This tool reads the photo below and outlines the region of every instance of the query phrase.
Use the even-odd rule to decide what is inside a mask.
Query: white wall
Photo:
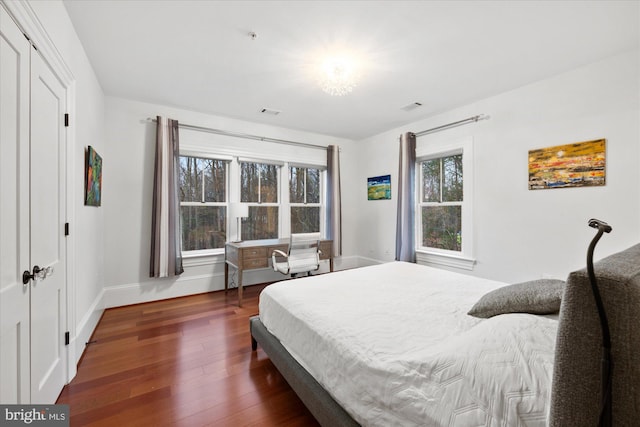
[[[69,214],[72,244],[72,264],[74,271],[69,271],[69,277],[73,285],[70,296],[72,300],[69,324],[72,343],[75,347],[75,357],[77,362],[102,313],[102,299],[104,267],[103,261],[104,251],[103,231],[104,209],[84,206],[84,151],[88,145],[94,146],[100,155],[105,153],[104,126],[104,95],[97,79],[63,5],[61,1],[29,2],[75,79],[75,107],[70,119],[73,146],[70,148],[73,154],[69,167],[74,177],[67,194],[72,200],[72,210]],[[107,169],[109,165],[108,159],[106,163]]]
[[[224,256],[185,261],[185,273],[176,279],[149,279],[150,227],[155,147],[155,123],[145,120],[159,115],[175,119],[183,123],[236,132],[304,142],[319,145],[335,144],[342,147],[341,160],[346,166],[356,162],[353,142],[348,140],[203,114],[170,107],[131,101],[119,98],[106,97],[106,133],[107,145],[103,178],[103,204],[105,215],[105,275],[105,306],[110,307],[215,290],[224,289]],[[181,148],[196,148],[224,154],[228,149],[239,150],[255,156],[301,158],[318,156],[326,160],[326,154],[320,150],[306,150],[284,145],[184,130],[180,131]],[[348,230],[355,221],[347,199],[344,214],[345,226],[343,259],[336,261],[337,269],[350,266],[350,256],[356,255],[355,235]],[[244,273],[243,283],[249,284],[282,279],[281,275],[265,270]],[[344,182],[349,181],[353,172],[348,170]]]
[[[603,237],[596,250],[596,259],[638,242],[640,235],[640,177],[638,161],[640,155],[639,112],[639,80],[638,51],[632,51],[435,116],[357,142],[365,159],[357,164],[358,189],[346,198],[358,199],[358,208],[363,214],[358,224],[358,255],[380,261],[388,261],[394,259],[399,134],[408,131],[417,132],[479,114],[488,114],[491,119],[418,138],[418,145],[472,136],[474,151],[474,253],[477,263],[471,274],[506,281],[515,281],[550,276],[565,278],[571,270],[584,267],[587,247],[595,232],[587,226],[587,219],[594,217],[608,221],[613,227],[613,232]],[[528,186],[528,150],[595,139],[607,138],[606,186],[598,187],[529,191]],[[392,201],[367,201],[364,188],[367,176],[392,174]]]
[[[569,271],[583,266],[587,245],[594,232],[586,226],[587,219],[597,217],[610,221],[615,231],[603,238],[595,255],[600,257],[637,242],[640,232],[640,176],[636,163],[640,157],[638,123],[638,53],[630,52],[448,112],[356,142],[150,104],[106,97],[106,143],[104,181],[105,249],[105,306],[109,307],[223,288],[224,266],[222,259],[188,261],[185,274],[177,279],[148,279],[148,270],[152,178],[155,126],[145,118],[163,115],[190,124],[325,145],[341,145],[344,257],[337,264],[339,269],[393,260],[395,252],[395,219],[396,215],[398,138],[403,131],[419,131],[481,113],[492,116],[490,120],[419,138],[418,145],[472,136],[474,143],[474,253],[477,263],[472,274],[507,281],[525,280],[545,275],[564,278]],[[527,187],[527,156],[530,149],[594,139],[607,138],[607,183],[606,187],[529,191]],[[289,155],[289,147],[195,132],[181,131],[181,146],[198,146],[215,151],[232,148],[276,156]],[[366,177],[392,174],[393,195],[391,201],[366,201]],[[246,274],[245,283],[250,284],[280,278],[262,270]]]

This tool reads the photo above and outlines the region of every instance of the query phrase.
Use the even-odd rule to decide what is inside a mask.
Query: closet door
[[[30,187],[31,262],[45,272],[31,282],[31,403],[50,403],[55,402],[66,381],[66,364],[65,333],[67,329],[66,308],[66,243],[64,234],[66,189],[65,179],[66,131],[64,124],[66,108],[66,90],[38,53],[31,48],[31,103],[30,168],[31,172]]]
[[[22,271],[30,269],[29,198],[29,125],[30,44],[0,4],[0,402],[5,404],[12,403],[30,403],[30,325],[29,284],[23,284]]]
[[[66,363],[65,334],[67,324],[66,313],[66,245],[64,230],[66,198],[65,189],[66,129],[63,124],[66,110],[66,90],[37,52],[29,43],[0,4],[0,403],[54,403],[66,381]],[[35,266],[42,270],[37,275]]]

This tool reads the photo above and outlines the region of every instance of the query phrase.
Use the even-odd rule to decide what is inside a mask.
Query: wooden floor
[[[251,351],[248,318],[258,312],[258,294],[265,286],[252,286],[245,288],[242,308],[238,308],[236,290],[211,293],[106,310],[82,358],[75,379],[63,389],[57,403],[70,404],[71,426],[278,426],[318,426],[316,422],[260,348],[255,352]]]

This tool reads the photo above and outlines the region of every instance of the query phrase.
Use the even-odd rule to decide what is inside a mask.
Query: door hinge
[[[70,230],[69,226],[69,222],[65,223],[64,228],[64,234],[65,236],[69,236],[70,233],[69,228]]]
[[[64,118],[64,123],[65,127],[69,127],[69,114],[67,113],[65,113]]]
[[[65,345],[69,345],[70,341],[70,334],[67,330],[67,332],[65,332]]]
[[[23,35],[32,47],[37,51],[39,50],[37,48],[31,39],[26,35],[28,34],[23,33]]]

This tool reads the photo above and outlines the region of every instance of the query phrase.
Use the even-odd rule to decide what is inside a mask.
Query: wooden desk
[[[242,279],[242,274],[244,270],[266,268],[271,266],[271,256],[274,250],[280,250],[286,253],[288,252],[289,238],[284,239],[271,239],[236,242],[229,242],[225,244],[225,292],[228,288],[229,266],[236,268],[238,273],[238,306],[242,307],[242,296],[243,292]],[[332,249],[332,240],[321,240],[320,245],[320,260],[329,260],[330,266],[330,270],[332,273],[334,267]]]

